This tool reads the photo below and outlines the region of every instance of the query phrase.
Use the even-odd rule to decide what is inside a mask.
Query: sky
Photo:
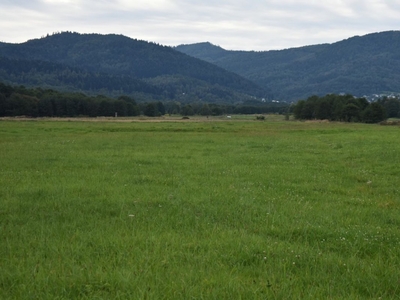
[[[170,46],[203,42],[207,41],[228,50],[252,50],[259,51],[284,49],[302,46],[336,42],[357,35],[393,30],[400,30],[400,0],[221,0],[89,0],[0,0],[0,42],[21,43],[31,39],[39,38],[56,32],[69,31],[83,33],[120,34],[133,38]]]

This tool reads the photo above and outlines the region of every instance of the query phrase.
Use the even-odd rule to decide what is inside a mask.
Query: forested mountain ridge
[[[10,84],[20,84],[35,85],[95,93],[141,95],[150,99],[191,101],[198,100],[213,102],[236,102],[251,98],[253,96],[264,97],[267,92],[256,84],[234,73],[177,51],[169,47],[132,39],[121,35],[82,34],[68,32],[64,32],[39,39],[31,40],[21,44],[0,43],[0,80]]]
[[[38,86],[60,90],[112,96],[129,95],[140,101],[163,101],[174,100],[184,103],[199,101],[219,103],[239,103],[256,97],[262,98],[294,101],[316,95],[347,93],[360,97],[364,95],[392,92],[400,92],[400,31],[391,31],[350,38],[336,43],[301,47],[276,51],[229,51],[209,43],[202,43],[191,45],[184,45],[173,48],[133,39],[120,35],[83,34],[67,32],[56,34],[18,44],[0,43],[0,80],[6,84]]]
[[[389,31],[361,36],[357,36],[331,44],[325,44],[280,50],[258,52],[252,51],[229,51],[208,43],[176,46],[176,50],[210,62],[243,76],[262,86],[269,86],[274,98],[281,100],[295,100],[304,99],[311,95],[325,95],[331,93],[347,93],[359,96],[389,92],[400,92],[400,31]]]
[[[0,57],[0,78],[5,78],[6,82],[31,86],[50,87],[63,91],[100,91],[100,90],[117,93],[124,92],[128,94],[135,93],[139,93],[155,95],[162,95],[162,89],[147,83],[144,81],[130,76],[118,75],[111,75],[103,73],[90,73],[76,67],[71,67],[60,64],[37,60],[15,59]]]

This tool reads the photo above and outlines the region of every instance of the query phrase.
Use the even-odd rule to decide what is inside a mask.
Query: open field
[[[284,122],[275,117],[267,118],[266,122],[249,119],[215,120],[211,119],[187,122],[141,122],[137,121],[115,122],[52,121],[44,120],[0,121],[0,299],[380,299],[400,299],[400,158],[399,127],[358,124]]]

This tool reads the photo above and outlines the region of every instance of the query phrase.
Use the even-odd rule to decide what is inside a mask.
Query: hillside
[[[192,57],[167,47],[118,35],[81,34],[68,32],[64,32],[39,39],[31,40],[21,44],[12,44],[4,43],[0,44],[0,80],[10,84],[24,84],[30,86],[42,86],[60,89],[112,95],[128,94],[147,99],[191,101],[200,100],[211,102],[235,102],[249,99],[253,96],[264,97],[267,92],[256,84],[238,75],[209,63]]]
[[[4,83],[32,86],[39,86],[45,88],[54,88],[63,91],[81,91],[94,92],[102,90],[112,94],[117,94],[123,92],[126,94],[139,93],[148,94],[153,96],[162,95],[163,90],[147,83],[143,80],[135,78],[131,76],[117,75],[102,73],[91,73],[76,67],[70,67],[65,65],[38,60],[12,59],[4,57],[0,57],[0,77]]]
[[[182,45],[174,48],[179,51],[215,64],[225,69],[236,73],[262,86],[269,87],[274,98],[282,100],[293,100],[304,99],[313,94],[320,95],[331,93],[348,93],[359,96],[389,92],[400,92],[400,31],[385,32],[371,34],[361,37],[357,36],[335,43],[310,46],[274,51],[255,52],[251,51],[229,51],[208,43],[203,43],[188,45]]]

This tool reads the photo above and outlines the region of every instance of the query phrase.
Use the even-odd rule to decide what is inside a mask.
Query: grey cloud
[[[7,29],[0,32],[0,40],[14,42],[19,42],[55,31],[68,30],[83,32],[116,33],[169,45],[209,41],[228,49],[258,50],[279,49],[305,45],[333,42],[353,36],[379,31],[399,29],[400,4],[395,1],[373,0],[341,0],[325,2],[318,0],[255,0],[248,1],[240,0],[203,1],[185,0],[154,0],[153,2],[138,0],[134,2],[126,0],[85,0],[15,0],[0,2],[0,26]],[[19,15],[18,20],[11,15]]]

